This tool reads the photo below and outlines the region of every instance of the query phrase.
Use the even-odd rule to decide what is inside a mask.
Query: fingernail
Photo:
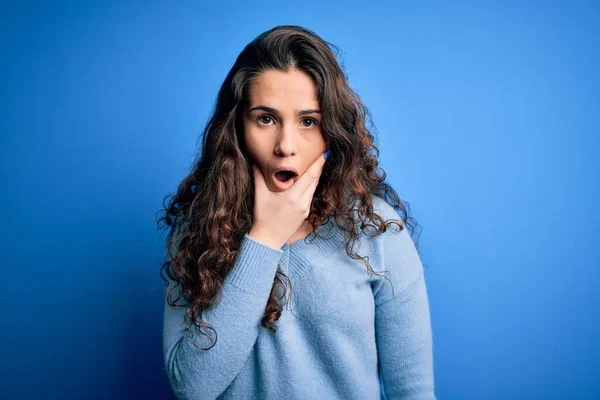
[[[328,149],[324,154],[324,158],[327,159],[329,157],[330,153],[330,152]]]

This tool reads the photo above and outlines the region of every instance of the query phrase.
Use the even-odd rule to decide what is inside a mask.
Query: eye
[[[306,118],[302,120],[312,122],[312,125],[304,125],[305,127],[310,128],[314,127],[314,126],[318,125],[318,121],[312,118]]]
[[[263,121],[264,123],[264,118],[266,118],[268,122],[269,121],[273,120],[272,116],[268,115],[263,115],[259,116],[257,120],[258,120],[259,124],[266,125],[271,125],[267,123],[265,124],[260,122]]]

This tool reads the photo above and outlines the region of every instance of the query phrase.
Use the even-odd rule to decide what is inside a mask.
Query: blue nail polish
[[[330,153],[330,152],[328,149],[324,154],[324,158],[327,159],[329,157]]]

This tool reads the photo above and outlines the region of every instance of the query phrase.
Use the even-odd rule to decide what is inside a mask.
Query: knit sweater
[[[304,239],[275,249],[245,234],[232,268],[224,280],[220,302],[213,308],[203,312],[202,318],[216,329],[218,338],[211,350],[199,350],[195,345],[206,348],[214,343],[215,335],[208,329],[209,340],[191,324],[194,334],[190,335],[184,320],[184,309],[165,305],[164,316],[163,351],[166,373],[176,396],[180,399],[411,399],[434,400],[433,348],[429,306],[423,266],[408,230],[392,225],[384,232],[372,238],[362,233],[354,250],[359,255],[366,256],[376,272],[388,271],[384,277],[368,273],[365,264],[346,255],[343,231],[330,220]],[[292,280],[292,294],[276,324],[278,332],[269,331],[260,325],[278,268]],[[374,197],[374,211],[386,220],[400,218],[394,209],[380,197]]]

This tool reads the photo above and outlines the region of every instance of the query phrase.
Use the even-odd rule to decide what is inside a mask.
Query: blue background
[[[187,173],[218,88],[241,49],[258,34],[279,24],[302,24],[343,49],[341,59],[357,92],[371,111],[377,131],[382,167],[423,228],[419,242],[428,282],[434,339],[436,390],[439,399],[591,399],[600,396],[598,377],[600,303],[595,292],[600,283],[598,234],[599,168],[600,12],[596,2],[458,3],[449,8],[445,3],[373,2],[363,5],[330,1],[276,2],[142,2],[2,3],[0,14],[0,111],[3,236],[2,341],[1,398],[170,398],[171,394],[162,360],[162,282],[158,273],[164,252],[154,219],[163,199]]]

